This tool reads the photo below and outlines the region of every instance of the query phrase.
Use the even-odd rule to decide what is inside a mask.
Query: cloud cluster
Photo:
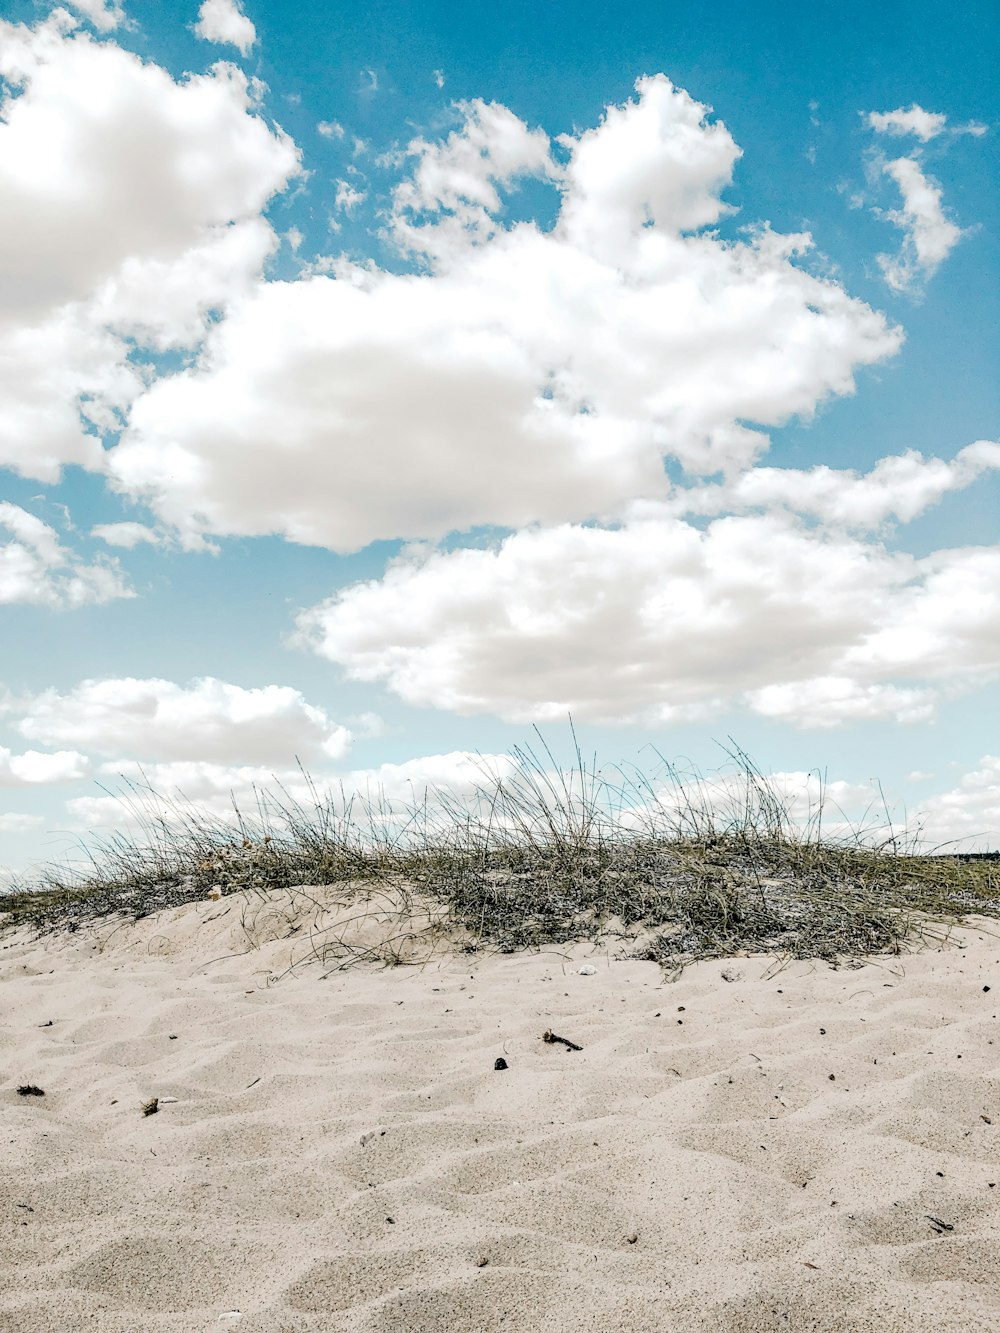
[[[638,81],[636,100],[608,111],[600,127],[561,141],[566,163],[556,163],[546,136],[493,104],[465,104],[463,124],[440,145],[414,140],[415,172],[395,195],[396,239],[427,261],[427,272],[400,274],[341,262],[336,275],[259,284],[209,333],[198,365],[158,380],[134,404],[127,430],[107,461],[116,486],[145,502],[191,546],[212,534],[273,534],[347,553],[381,538],[433,539],[476,526],[616,518],[635,497],[665,498],[664,458],[696,474],[738,471],[768,446],[764,428],[810,414],[829,396],[853,392],[855,371],[895,353],[902,333],[835,283],[813,276],[799,260],[810,240],[759,229],[732,243],[705,229],[727,210],[720,197],[739,152],[726,128],[662,76]],[[561,192],[559,219],[549,232],[527,222],[504,226],[501,187],[532,171]]]
[[[181,347],[202,336],[210,316],[256,279],[276,237],[259,215],[268,198],[299,169],[295,145],[257,116],[247,78],[230,64],[176,81],[162,68],[78,30],[65,9],[33,28],[0,21],[0,77],[5,85],[0,111],[0,258],[0,465],[51,483],[66,462],[101,471],[105,462],[99,436],[117,428],[146,380],[130,356],[133,341],[158,348]]]
[[[73,608],[134,596],[116,560],[104,558],[89,565],[62,545],[55,529],[21,507],[5,501],[0,501],[0,531],[11,534],[8,540],[0,542],[0,604],[28,603],[58,608]]]
[[[936,272],[963,235],[963,230],[947,217],[944,210],[942,188],[924,172],[919,149],[908,155],[890,160],[877,156],[874,160],[875,171],[893,180],[900,193],[903,207],[879,213],[903,232],[902,246],[897,254],[882,253],[877,256],[877,262],[888,285],[897,292],[913,291]],[[939,113],[932,113],[915,104],[907,110],[899,109],[885,113],[868,113],[867,124],[877,133],[893,136],[914,136],[924,144],[946,132],[947,117]],[[973,124],[952,132],[980,134],[985,132],[985,127]]]
[[[595,722],[661,724],[708,715],[734,703],[798,725],[822,727],[882,716],[915,722],[930,715],[938,689],[990,679],[1000,671],[1000,548],[941,551],[921,560],[833,530],[813,529],[786,513],[721,517],[703,529],[650,507],[617,529],[567,525],[517,533],[491,549],[416,554],[396,560],[383,579],[354,585],[299,616],[299,641],[341,666],[352,679],[381,682],[408,703],[469,714],[490,712],[520,723],[573,716]]]

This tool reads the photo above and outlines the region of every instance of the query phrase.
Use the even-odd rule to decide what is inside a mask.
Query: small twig
[[[944,1232],[949,1232],[954,1230],[953,1224],[948,1223],[937,1217],[927,1214],[926,1216],[936,1231],[940,1234]]]
[[[578,1051],[583,1049],[581,1046],[564,1037],[554,1034],[551,1030],[547,1030],[543,1035],[542,1040],[548,1043],[559,1043],[564,1045],[569,1049]]]

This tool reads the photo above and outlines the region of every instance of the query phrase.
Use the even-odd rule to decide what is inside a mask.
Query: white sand
[[[762,957],[696,965],[668,984],[654,964],[618,961],[589,947],[512,957],[440,957],[421,968],[333,972],[312,964],[277,982],[305,931],[284,939],[293,911],[251,923],[263,947],[248,952],[238,899],[189,906],[133,926],[103,927],[33,942],[23,933],[0,942],[0,1331],[353,1330],[456,1333],[765,1331],[986,1333],[1000,1329],[1000,949],[996,921],[956,934],[951,945],[842,971],[799,962],[772,976]],[[580,1043],[581,1052],[541,1041],[546,1028]],[[16,1094],[28,1082],[45,1088],[44,1098]],[[156,1095],[160,1111],[144,1117],[140,1104]],[[952,1225],[939,1235],[927,1214]]]

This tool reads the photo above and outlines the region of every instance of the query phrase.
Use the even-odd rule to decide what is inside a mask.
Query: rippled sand
[[[23,933],[0,941],[0,1330],[189,1330],[502,1333],[709,1333],[762,1331],[991,1333],[1000,1328],[1000,949],[994,921],[957,933],[947,946],[846,970],[753,957],[695,965],[670,984],[653,964],[613,960],[613,947],[486,958],[442,953],[420,968],[329,970],[312,960],[275,979],[308,950],[309,923],[286,902],[265,911],[231,900],[186,906],[135,925],[105,925],[34,942]],[[580,1052],[541,1039],[548,1029],[581,1045]],[[44,1088],[44,1097],[18,1095],[23,1084]]]

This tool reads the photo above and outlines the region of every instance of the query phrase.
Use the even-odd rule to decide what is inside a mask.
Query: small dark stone
[[[36,1085],[29,1084],[18,1086],[17,1091],[18,1095],[24,1097],[31,1096],[40,1097],[45,1095],[44,1090]]]
[[[498,1071],[505,1070],[508,1068],[508,1064],[504,1058],[498,1057],[495,1062],[494,1069]]]
[[[990,991],[991,987],[989,985],[985,985],[983,988],[983,992],[985,993]]]

